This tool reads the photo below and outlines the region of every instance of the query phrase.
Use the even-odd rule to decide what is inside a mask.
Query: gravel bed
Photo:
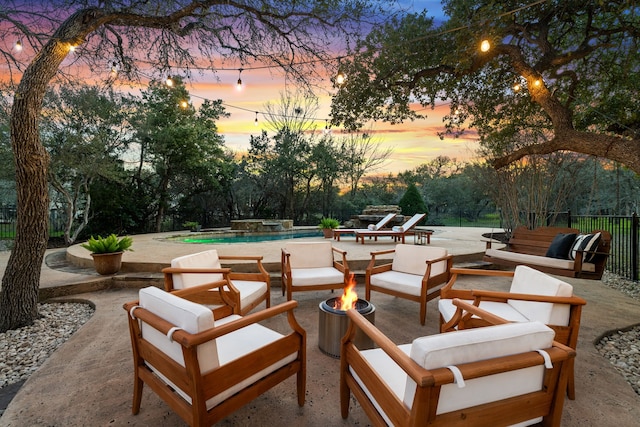
[[[596,345],[597,349],[602,356],[609,360],[616,370],[620,372],[636,393],[640,395],[640,325],[635,326],[624,330],[623,329],[602,338]],[[602,281],[606,286],[620,291],[635,299],[640,300],[640,283],[629,281],[609,273],[605,271]]]
[[[33,325],[0,333],[0,388],[25,380],[62,344],[88,320],[94,314],[94,309],[89,303],[41,303],[38,308],[41,317],[35,321]]]

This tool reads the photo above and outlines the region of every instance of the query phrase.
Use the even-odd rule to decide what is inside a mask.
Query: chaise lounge
[[[356,236],[356,242],[360,239],[362,244],[364,244],[365,237],[373,237],[376,242],[378,237],[387,236],[392,237],[394,241],[401,241],[404,245],[406,234],[414,227],[425,217],[426,213],[420,213],[413,216],[403,224],[400,226],[395,226],[388,230],[358,230],[355,232]]]

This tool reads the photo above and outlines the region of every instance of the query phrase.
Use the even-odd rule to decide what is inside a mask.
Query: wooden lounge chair
[[[340,388],[341,416],[347,419],[352,393],[374,426],[481,426],[528,425],[541,423],[546,426],[560,426],[567,378],[567,364],[576,355],[573,349],[554,341],[554,331],[540,322],[510,323],[417,338],[410,344],[396,345],[354,309],[346,311],[351,321],[341,346]],[[365,350],[358,349],[354,341],[357,334],[364,333],[373,340],[378,348]]]
[[[371,252],[371,259],[366,271],[365,279],[366,293],[366,299],[371,302],[371,290],[415,301],[420,303],[420,324],[425,325],[427,302],[439,296],[441,288],[449,279],[454,256],[448,254],[445,248],[399,244],[393,249]],[[393,254],[393,259],[391,263],[376,265],[376,257],[386,254]]]
[[[425,217],[426,213],[420,213],[413,216],[403,224],[400,226],[395,226],[388,230],[357,230],[355,233],[357,242],[359,238],[364,245],[365,237],[374,238],[376,242],[379,236],[390,236],[396,241],[401,241],[401,243],[405,243],[405,235],[420,221]]]
[[[334,240],[340,241],[341,234],[354,234],[358,231],[371,231],[380,230],[384,228],[390,221],[394,219],[397,215],[396,213],[390,213],[386,216],[376,224],[371,224],[368,228],[364,229],[349,229],[345,228],[341,229],[334,229],[333,234]]]
[[[286,247],[281,249],[281,266],[282,292],[284,296],[286,287],[287,300],[291,300],[293,292],[298,291],[327,290],[340,289],[344,288],[349,277],[349,269],[346,257],[347,252],[341,249],[332,246],[331,241],[321,242],[304,242],[288,243]],[[336,254],[339,259],[333,259]]]
[[[297,378],[297,399],[300,406],[304,405],[306,382],[306,333],[296,321],[293,313],[297,303],[292,301],[245,316],[233,315],[220,317],[220,309],[215,313],[206,307],[180,297],[196,292],[208,291],[214,283],[169,293],[154,287],[140,289],[138,301],[123,304],[127,314],[134,360],[133,415],[140,411],[144,384],[149,387],[190,426],[211,426],[294,374]],[[257,323],[276,315],[288,318],[290,331],[285,335]],[[227,283],[224,279],[214,285],[220,287]]]
[[[163,269],[165,290],[169,292],[218,281],[224,279],[229,282],[225,289],[229,297],[238,308],[240,314],[246,314],[265,301],[266,308],[270,308],[270,276],[263,266],[262,261],[263,256],[220,256],[216,250],[209,250],[176,258],[171,261],[171,267]],[[221,262],[236,261],[250,261],[254,268],[255,272],[235,272],[221,267]],[[191,296],[190,299],[199,303],[214,306],[224,303],[217,297],[218,292],[208,292],[204,291],[198,296]]]
[[[485,311],[512,322],[522,322],[539,321],[553,329],[556,334],[555,340],[576,350],[580,326],[582,306],[586,304],[585,300],[573,295],[573,288],[570,284],[527,266],[517,266],[514,272],[493,270],[451,268],[451,280],[440,291],[440,299],[438,303],[440,314],[440,327],[442,332],[485,326],[491,324],[469,312],[463,314],[462,310],[453,304],[453,300],[457,298],[479,307]],[[455,289],[453,287],[459,275],[469,275],[495,277],[512,277],[512,282],[509,292],[502,292],[482,290]],[[569,361],[568,397],[575,400],[575,391],[573,361]]]

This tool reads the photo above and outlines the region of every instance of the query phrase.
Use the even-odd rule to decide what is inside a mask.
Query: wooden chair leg
[[[141,403],[142,394],[144,382],[139,378],[137,374],[137,369],[136,371],[136,377],[134,381],[133,401],[132,406],[132,414],[137,415],[140,409]]]
[[[568,361],[568,372],[569,370],[567,385],[567,395],[570,400],[575,400],[575,384],[574,369],[574,365],[575,359],[573,358]]]

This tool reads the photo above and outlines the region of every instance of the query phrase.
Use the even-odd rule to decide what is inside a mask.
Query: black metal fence
[[[615,274],[630,280],[639,281],[639,232],[640,232],[638,215],[635,213],[630,216],[597,216],[573,215],[569,212],[566,214],[567,226],[571,228],[576,228],[584,233],[588,233],[594,230],[606,230],[610,232],[612,237],[610,255],[607,261],[606,269]]]

